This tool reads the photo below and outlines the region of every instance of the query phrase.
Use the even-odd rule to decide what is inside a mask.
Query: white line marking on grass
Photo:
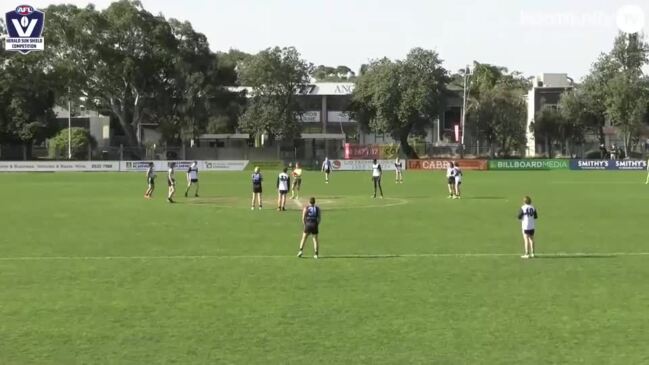
[[[294,198],[296,199],[292,199],[295,205],[301,210],[305,207],[304,206],[300,200],[298,199],[300,198]]]
[[[641,181],[612,181],[607,181],[550,181],[549,184],[568,184],[591,185],[640,185],[644,184],[644,181],[640,182]]]
[[[0,261],[35,261],[98,260],[191,260],[224,259],[295,259],[294,255],[171,255],[167,256],[32,256],[0,257]],[[324,259],[329,258],[348,259],[377,258],[454,258],[473,257],[478,258],[501,257],[518,257],[520,253],[426,253],[422,254],[351,254],[347,255],[343,254],[327,256],[321,257]],[[545,253],[537,255],[540,258],[548,258],[559,257],[574,258],[632,256],[649,256],[649,252],[610,252],[588,253],[581,252],[571,253],[562,252],[560,253]]]

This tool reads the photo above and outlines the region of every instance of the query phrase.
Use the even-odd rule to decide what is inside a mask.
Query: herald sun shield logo
[[[44,29],[44,13],[29,5],[19,5],[16,9],[6,13],[5,18],[8,35],[6,39],[6,51],[15,51],[26,54],[32,51],[44,51],[44,38],[41,36]]]

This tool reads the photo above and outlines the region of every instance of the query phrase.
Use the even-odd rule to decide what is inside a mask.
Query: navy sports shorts
[[[316,223],[311,223],[307,222],[305,225],[304,229],[304,233],[308,234],[312,234],[315,235],[319,234],[318,224]]]

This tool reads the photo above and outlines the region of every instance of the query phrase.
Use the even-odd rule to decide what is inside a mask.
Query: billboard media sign
[[[488,164],[489,166],[489,170],[550,170],[569,169],[569,160],[563,159],[521,159],[519,160],[490,160]]]
[[[27,54],[32,51],[44,51],[44,38],[41,36],[44,29],[44,22],[45,14],[29,5],[19,5],[14,10],[10,11],[5,14],[5,20],[8,36],[5,40],[5,46],[7,51],[16,51],[23,54]]]
[[[616,160],[570,160],[570,170],[614,170],[631,171],[646,170],[647,168],[647,161],[641,160],[624,160],[620,161]]]

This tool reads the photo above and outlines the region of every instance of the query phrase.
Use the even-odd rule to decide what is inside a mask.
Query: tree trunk
[[[401,143],[401,148],[404,153],[407,157],[409,159],[418,159],[419,157],[414,149],[410,145],[408,141],[408,137],[409,133],[401,133],[399,137],[400,145]]]
[[[500,148],[501,150],[502,155],[505,157],[510,157],[510,148],[507,137],[506,137],[502,139]]]
[[[127,141],[128,146],[137,146],[139,143],[136,133],[135,133],[133,125],[128,121],[126,117],[122,115],[118,115],[118,118],[121,126],[125,134]]]
[[[629,158],[630,156],[629,152],[629,147],[631,140],[631,133],[629,129],[627,128],[624,129],[628,129],[623,132],[624,138],[624,146],[625,158]]]
[[[137,146],[139,143],[136,133],[134,131],[134,125],[139,121],[136,119],[136,115],[139,120],[139,113],[134,113],[134,115],[129,115],[121,100],[114,98],[110,98],[109,100],[111,108],[113,112],[117,117],[122,128],[125,134],[127,141],[127,145],[130,147]]]
[[[600,145],[602,145],[606,143],[606,141],[604,131],[604,126],[599,126],[598,130],[599,138]]]

